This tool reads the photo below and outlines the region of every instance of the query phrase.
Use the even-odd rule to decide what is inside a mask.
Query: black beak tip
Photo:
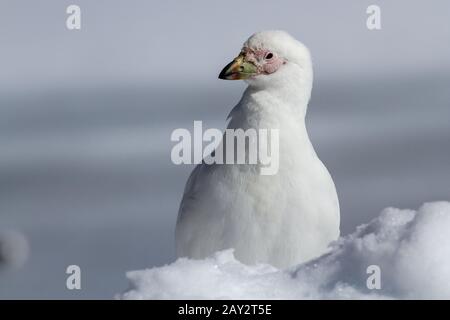
[[[235,62],[234,60],[228,64],[223,68],[218,77],[219,79],[226,80],[230,80],[230,75],[232,74],[231,70],[233,65]]]
[[[223,80],[227,80],[227,76],[226,69],[223,69],[220,73],[218,77],[218,78]]]

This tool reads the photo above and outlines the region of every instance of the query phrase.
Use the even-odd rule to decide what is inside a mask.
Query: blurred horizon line
[[[14,84],[0,86],[0,96],[8,96],[21,95],[26,91],[33,94],[41,94],[50,91],[60,91],[65,92],[73,90],[81,90],[86,91],[99,89],[104,90],[120,88],[130,88],[155,90],[159,90],[173,87],[180,89],[184,87],[189,90],[205,87],[209,90],[217,88],[219,83],[224,82],[216,77],[209,79],[203,77],[194,82],[182,75],[177,80],[172,82],[168,79],[164,79],[160,82],[144,77],[131,77],[116,79],[118,78],[112,78],[107,81],[103,80],[105,79],[88,77],[91,79],[81,81],[67,77],[63,77],[56,81],[40,82],[37,86],[35,81],[20,85]],[[371,83],[378,83],[382,81],[396,82],[404,79],[408,82],[416,82],[423,78],[444,79],[450,78],[450,69],[444,68],[428,69],[413,70],[409,69],[402,72],[396,70],[388,73],[382,72],[356,73],[358,72],[349,73],[341,76],[336,74],[331,75],[329,74],[325,75],[315,72],[313,89],[319,83],[324,86],[337,86],[341,87],[347,85],[364,83],[364,87]],[[240,85],[245,87],[247,83],[239,81],[227,86],[229,87]]]

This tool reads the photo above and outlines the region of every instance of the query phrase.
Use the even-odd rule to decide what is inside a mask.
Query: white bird
[[[283,31],[267,31],[253,34],[244,44],[240,54],[220,72],[219,79],[245,79],[248,85],[240,101],[230,114],[229,129],[279,129],[279,169],[275,175],[261,175],[261,164],[199,164],[192,172],[187,182],[179,210],[176,228],[177,256],[198,259],[206,257],[219,250],[234,248],[236,258],[245,264],[267,263],[280,268],[286,268],[306,261],[325,253],[330,242],[338,239],[340,220],[339,203],[334,183],[328,171],[316,154],[308,136],[305,124],[305,116],[312,89],[313,73],[309,50],[301,43]]]

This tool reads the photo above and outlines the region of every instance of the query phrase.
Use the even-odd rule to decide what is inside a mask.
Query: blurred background
[[[341,231],[345,235],[377,215],[385,207],[417,208],[423,202],[450,199],[450,2],[445,0],[429,2],[416,0],[380,1],[351,0],[339,1],[140,1],[110,0],[44,1],[0,0],[0,232],[7,234],[0,263],[15,260],[16,268],[0,268],[0,298],[110,298],[127,288],[125,271],[167,264],[174,260],[174,227],[184,184],[193,166],[172,164],[170,133],[177,128],[192,128],[194,120],[204,120],[204,127],[225,128],[225,117],[242,95],[245,83],[217,80],[218,73],[239,51],[243,42],[254,32],[267,29],[284,29],[310,47],[315,67],[315,81],[307,121],[310,135],[317,152],[335,179],[341,204]],[[66,290],[66,267],[72,263],[81,266],[81,290]],[[66,29],[66,9],[71,3],[81,6],[81,30]],[[366,8],[372,4],[380,5],[382,30],[368,31]]]

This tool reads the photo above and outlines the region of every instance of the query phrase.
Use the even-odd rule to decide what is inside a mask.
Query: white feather
[[[244,45],[254,48],[269,48],[288,61],[274,74],[258,76],[247,81],[249,85],[239,103],[231,112],[228,128],[279,129],[279,172],[274,175],[259,175],[259,165],[201,164],[195,168],[188,180],[180,207],[176,229],[177,255],[195,258],[204,258],[219,250],[234,248],[236,258],[247,264],[268,263],[277,267],[288,267],[318,256],[325,252],[329,243],[338,238],[340,220],[338,199],[333,181],[326,168],[317,156],[307,134],[305,123],[305,115],[312,88],[312,65],[308,49],[283,31],[268,31],[254,34]]]

